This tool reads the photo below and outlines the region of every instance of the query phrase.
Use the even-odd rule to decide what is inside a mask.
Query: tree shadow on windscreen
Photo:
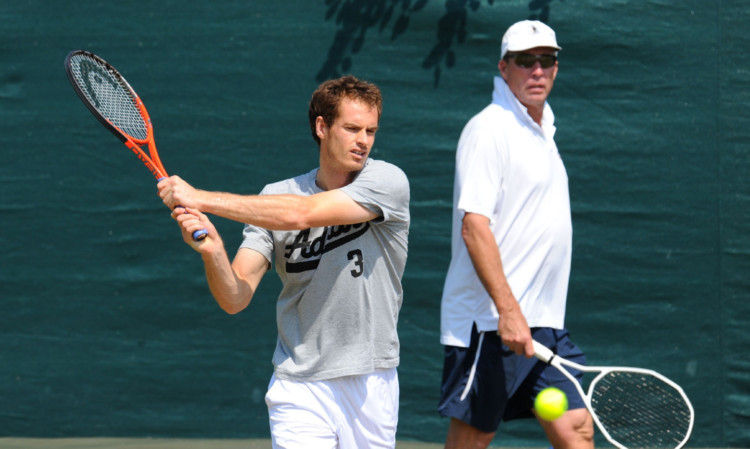
[[[420,11],[430,0],[326,0],[327,11],[325,17],[326,21],[333,20],[338,24],[338,28],[328,52],[327,58],[316,77],[319,82],[340,76],[350,70],[352,65],[352,55],[360,51],[364,43],[367,32],[373,29],[382,34],[390,27],[390,41],[397,39],[408,27],[411,14]]]
[[[326,21],[334,20],[339,25],[323,65],[316,75],[317,82],[338,77],[352,69],[352,56],[362,50],[368,31],[373,30],[380,34],[389,32],[391,41],[395,40],[407,30],[412,16],[425,8],[430,0],[326,0]],[[479,10],[483,3],[489,6],[494,4],[496,0],[445,0],[445,12],[436,25],[436,42],[421,63],[423,69],[432,71],[434,88],[438,86],[443,68],[450,68],[455,65],[457,56],[453,45],[463,43],[467,35],[468,14]],[[547,22],[549,18],[551,0],[530,0],[528,7],[531,12],[528,18]]]

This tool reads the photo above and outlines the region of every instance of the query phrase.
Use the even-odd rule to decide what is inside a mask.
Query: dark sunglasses
[[[524,68],[533,68],[538,60],[542,68],[549,68],[555,65],[558,56],[547,54],[542,54],[538,55],[526,53],[518,53],[514,54],[506,55],[506,59],[513,59],[518,66]]]

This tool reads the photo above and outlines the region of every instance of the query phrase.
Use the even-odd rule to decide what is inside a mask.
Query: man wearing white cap
[[[564,323],[572,244],[572,228],[567,174],[553,138],[555,133],[554,116],[547,100],[558,71],[557,53],[560,49],[554,31],[542,22],[525,20],[512,25],[503,36],[498,67],[501,76],[495,76],[492,103],[467,123],[458,142],[454,188],[452,256],[445,283],[441,308],[441,343],[446,347],[439,413],[451,419],[445,448],[486,448],[493,439],[501,421],[534,417],[533,400],[543,388],[554,386],[566,392],[570,409],[555,421],[537,418],[554,448],[593,448],[593,422],[574,386],[556,370],[535,359],[532,341],[536,340],[563,357],[585,364],[585,355],[570,339]]]

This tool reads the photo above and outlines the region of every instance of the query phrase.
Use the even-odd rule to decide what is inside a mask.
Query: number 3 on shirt
[[[361,249],[356,249],[351,251],[347,254],[348,260],[354,260],[355,269],[350,271],[351,275],[356,278],[362,275],[364,270],[363,257]]]

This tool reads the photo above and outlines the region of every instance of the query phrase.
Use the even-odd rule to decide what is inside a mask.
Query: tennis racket
[[[111,65],[95,54],[81,50],[74,50],[68,54],[65,60],[65,67],[69,80],[78,96],[100,123],[122,141],[144,164],[158,181],[168,177],[157,152],[151,119],[143,103],[125,78]],[[193,232],[193,238],[196,242],[202,240],[207,236],[207,231],[204,229]],[[145,144],[148,149],[148,154],[142,149]]]
[[[556,355],[548,348],[534,340],[535,355],[538,359],[555,367],[574,384],[599,429],[609,442],[621,449],[643,448],[676,449],[683,447],[691,433],[694,421],[694,410],[688,398],[680,386],[657,372],[645,369],[625,367],[607,367],[583,366]],[[587,394],[568,368],[587,373],[598,373],[591,382]]]

